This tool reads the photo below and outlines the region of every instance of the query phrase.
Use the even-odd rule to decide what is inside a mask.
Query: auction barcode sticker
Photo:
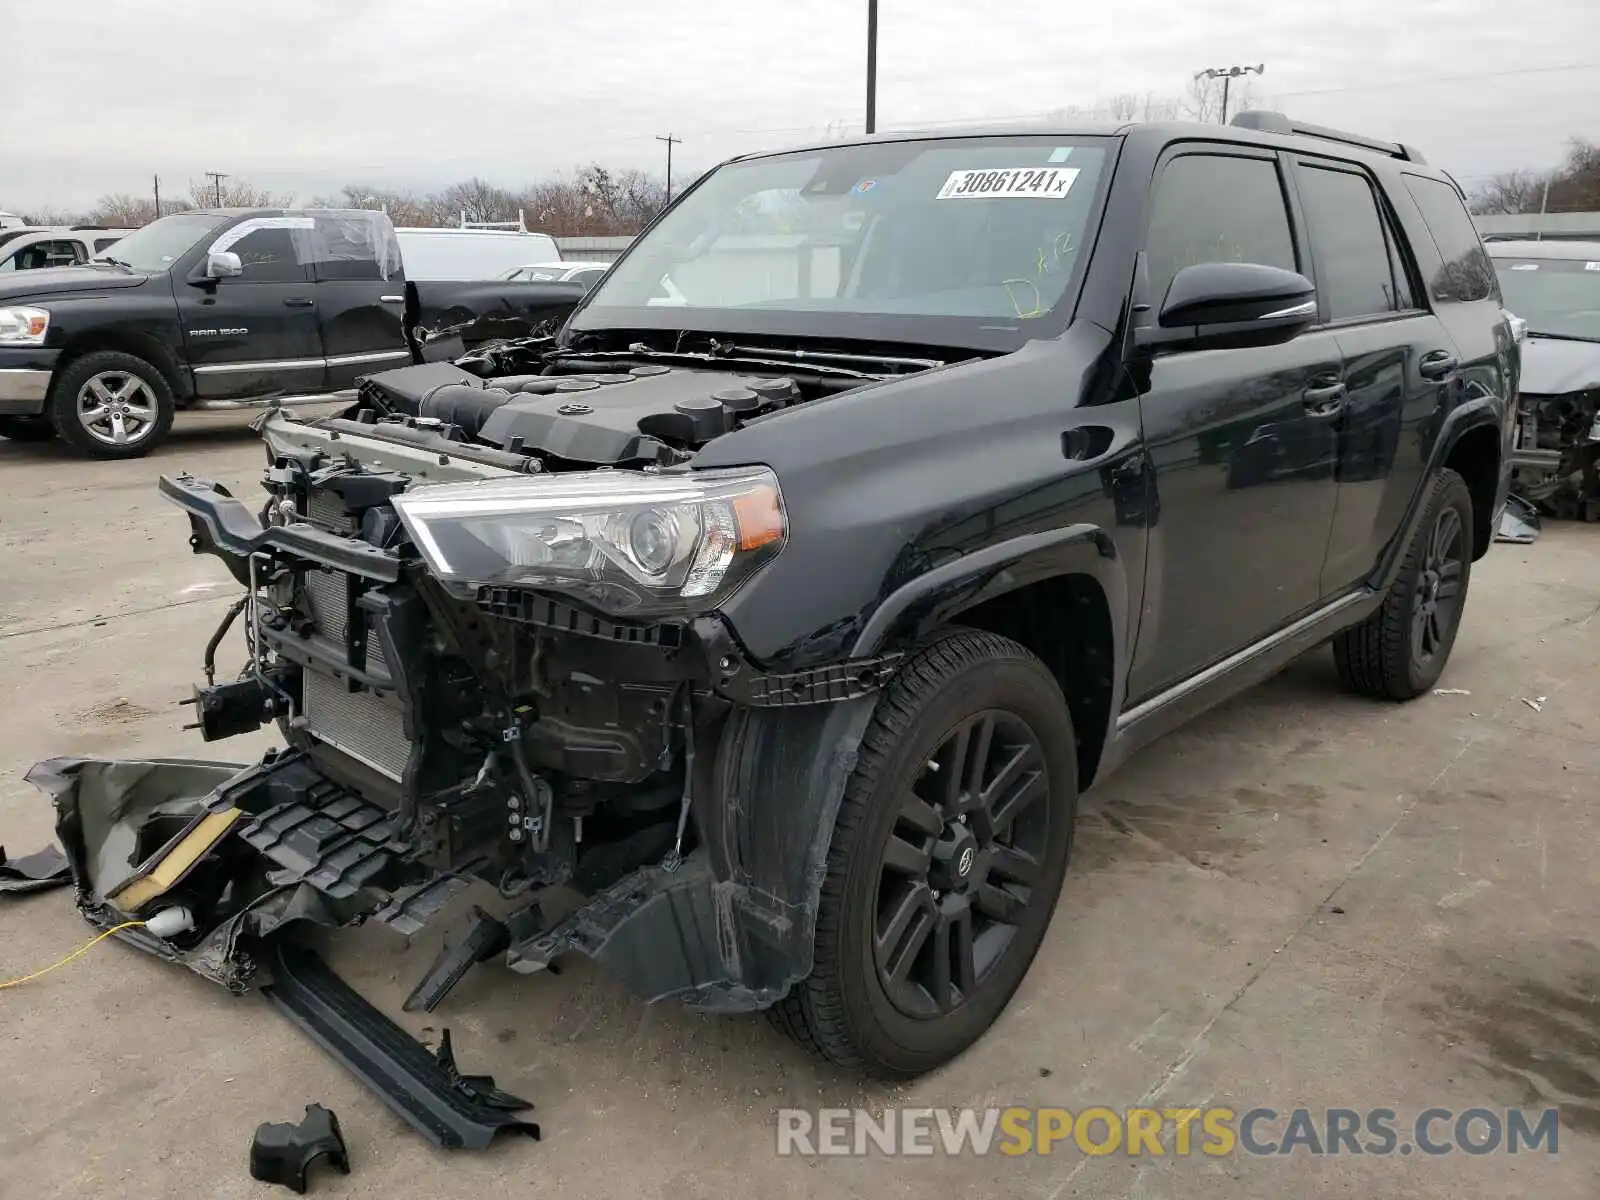
[[[971,198],[1060,198],[1068,194],[1079,173],[1079,169],[1054,167],[1024,167],[1009,169],[973,169],[952,171],[936,195],[936,199]]]

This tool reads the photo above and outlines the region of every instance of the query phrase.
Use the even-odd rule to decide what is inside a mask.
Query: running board
[[[340,979],[314,951],[278,937],[268,953],[274,982],[261,990],[279,1011],[368,1086],[384,1103],[436,1145],[446,1149],[484,1149],[503,1131],[541,1138],[539,1126],[514,1115],[534,1106],[499,1089],[491,1076],[462,1076],[455,1063],[448,1031],[443,1032],[437,1052],[430,1052]]]
[[[299,407],[317,405],[352,403],[357,399],[358,393],[354,388],[330,393],[231,400],[198,400],[186,406],[185,411],[229,411],[251,409],[257,410],[278,407]]]

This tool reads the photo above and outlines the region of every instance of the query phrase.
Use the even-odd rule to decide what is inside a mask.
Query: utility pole
[[[875,133],[876,121],[877,51],[878,27],[878,0],[868,0],[867,37],[865,132],[869,136]]]
[[[681,144],[682,140],[669,133],[668,135],[656,135],[655,140],[666,143],[666,202],[670,204],[672,193],[672,149],[674,144]]]
[[[153,176],[154,192],[154,214],[156,219],[160,219],[161,215],[161,201],[160,192],[159,175]]]
[[[1221,78],[1223,83],[1222,105],[1220,123],[1227,124],[1231,80],[1247,74],[1264,75],[1264,64],[1241,66],[1237,65],[1223,68],[1210,68],[1197,72],[1194,77],[1197,81],[1202,78],[1212,79]]]
[[[214,187],[215,207],[222,208],[221,181],[230,176],[225,173],[209,171],[204,173],[213,180]]]

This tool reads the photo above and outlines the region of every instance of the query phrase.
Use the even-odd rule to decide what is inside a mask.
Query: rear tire
[[[993,1024],[1019,987],[1048,930],[1068,862],[1077,803],[1075,738],[1068,707],[1050,671],[1022,645],[988,633],[962,630],[934,642],[911,659],[879,699],[833,829],[817,920],[813,972],[770,1011],[772,1023],[818,1058],[882,1079],[904,1079],[922,1074],[961,1054]]]
[[[50,418],[62,439],[82,453],[95,458],[115,460],[142,457],[164,440],[173,423],[175,406],[172,390],[162,373],[146,360],[118,351],[102,351],[85,354],[57,372],[50,394]]]
[[[1396,701],[1408,701],[1431,689],[1440,678],[1452,650],[1467,597],[1472,563],[1473,509],[1468,486],[1456,472],[1446,469],[1434,480],[1422,520],[1400,570],[1381,607],[1365,621],[1338,634],[1333,641],[1334,662],[1342,685],[1357,694]]]
[[[38,416],[8,416],[0,418],[0,437],[21,443],[40,443],[56,438],[56,432],[48,417]]]

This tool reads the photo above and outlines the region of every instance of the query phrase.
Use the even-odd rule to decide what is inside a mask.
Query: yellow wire
[[[33,973],[20,978],[0,983],[0,990],[12,988],[39,978],[75,960],[106,938],[126,929],[143,925],[147,922],[141,920],[132,920],[120,924],[101,933],[79,948],[57,962]]]

